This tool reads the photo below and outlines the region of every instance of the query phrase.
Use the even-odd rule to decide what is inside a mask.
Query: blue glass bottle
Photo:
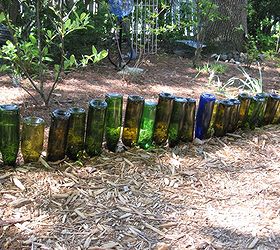
[[[207,133],[212,115],[213,109],[215,103],[216,97],[211,94],[205,93],[200,96],[200,99],[197,112],[196,121],[195,133],[195,137],[200,139],[202,140],[206,138],[207,137]]]

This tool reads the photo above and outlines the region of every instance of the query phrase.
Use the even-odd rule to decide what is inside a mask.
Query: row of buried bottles
[[[280,96],[276,94],[259,93],[254,97],[244,93],[240,94],[237,99],[216,100],[215,96],[211,94],[201,94],[198,107],[196,113],[196,99],[176,97],[168,93],[159,93],[158,102],[145,101],[143,97],[135,95],[128,96],[124,122],[122,127],[122,118],[123,96],[119,94],[106,94],[105,100],[97,99],[90,100],[87,117],[84,108],[71,108],[67,111],[57,109],[51,113],[51,123],[49,132],[47,152],[47,160],[56,161],[64,159],[65,155],[74,160],[84,151],[90,156],[99,155],[102,151],[103,140],[105,135],[106,147],[111,151],[115,151],[119,142],[122,130],[122,141],[125,146],[129,147],[137,145],[145,149],[154,145],[163,145],[168,141],[170,147],[177,145],[180,141],[187,142],[192,141],[194,136],[200,139],[206,139],[212,136],[222,136],[239,128],[248,128],[253,129],[257,126],[261,126],[272,123],[280,123]],[[0,148],[4,165],[15,165],[21,140],[21,150],[25,163],[37,161],[43,149],[45,120],[38,117],[24,117],[20,141],[20,117],[18,105],[0,105]]]

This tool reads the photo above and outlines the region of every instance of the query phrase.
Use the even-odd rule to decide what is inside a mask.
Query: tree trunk
[[[209,23],[208,27],[206,27],[206,34],[205,41],[209,42],[215,46],[223,49],[229,51],[235,50],[240,51],[242,50],[247,32],[247,0],[212,0],[218,7],[218,11],[222,19]]]

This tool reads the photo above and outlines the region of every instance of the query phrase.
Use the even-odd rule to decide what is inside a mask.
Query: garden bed
[[[280,187],[280,127],[271,125],[252,131],[239,131],[222,138],[212,138],[204,142],[197,140],[190,144],[182,144],[172,149],[164,148],[150,150],[132,149],[116,154],[104,150],[101,156],[79,162],[66,161],[53,165],[42,162],[26,165],[19,156],[17,169],[2,167],[0,171],[0,249],[162,249],[280,249],[279,193]],[[146,59],[140,67],[146,70],[144,74],[139,76],[124,76],[117,74],[109,64],[105,63],[66,75],[56,92],[49,108],[35,106],[26,94],[20,89],[9,84],[9,77],[0,77],[1,103],[15,102],[21,106],[22,115],[39,115],[49,123],[49,112],[55,108],[67,108],[73,106],[87,107],[90,98],[100,97],[109,92],[118,92],[124,94],[125,100],[128,94],[141,94],[147,99],[156,99],[159,92],[164,91],[177,95],[198,98],[202,92],[210,92],[221,96],[216,85],[208,83],[208,74],[192,69],[190,60],[174,57],[161,56]],[[279,69],[275,62],[263,63],[263,78],[265,90],[279,89]],[[219,77],[224,82],[232,76],[243,77],[234,64],[227,64],[227,71]],[[258,77],[258,69],[254,66],[247,71],[253,76]],[[236,87],[228,88],[227,93],[237,92]]]

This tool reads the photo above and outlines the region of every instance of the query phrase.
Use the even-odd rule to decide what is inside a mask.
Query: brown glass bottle
[[[129,95],[127,101],[124,124],[123,123],[123,128],[122,141],[124,145],[130,147],[136,145],[139,133],[140,123],[143,110],[144,100],[144,98],[140,96],[136,95]]]
[[[207,139],[213,136],[214,136],[215,131],[214,130],[214,125],[216,117],[218,105],[218,100],[215,100],[214,107],[213,105],[213,110],[210,121],[206,136],[205,137],[204,139]]]
[[[34,117],[30,116],[32,117],[26,117],[23,119],[23,123],[21,141],[21,150],[23,157],[25,163],[36,162],[39,158],[43,150],[44,136],[45,121],[42,118],[38,117]]]
[[[168,93],[160,93],[159,96],[156,114],[154,132],[154,141],[156,145],[160,145],[164,144],[167,140],[168,136],[168,131],[171,115],[172,113],[174,96],[172,94]]]
[[[184,116],[183,123],[181,131],[181,140],[184,142],[190,142],[193,140],[194,136],[195,117],[196,105],[196,100],[192,98],[186,98],[185,106],[184,111]]]
[[[238,127],[243,128],[245,128],[247,123],[246,124],[249,108],[252,97],[248,94],[246,93],[242,93],[240,94],[239,94],[238,98],[240,102],[240,107],[239,116]]]
[[[232,133],[233,132],[237,129],[239,120],[240,107],[241,103],[238,99],[233,98],[228,100],[233,103],[233,106],[231,108],[229,121],[228,128],[228,132]]]
[[[70,114],[69,112],[63,110],[57,109],[58,110],[54,110],[51,114],[51,122],[48,141],[47,156],[47,160],[52,162],[64,159],[66,150],[67,139]]]
[[[266,109],[265,109],[263,121],[264,125],[271,124],[273,121],[279,105],[280,105],[280,95],[274,94],[270,94],[268,97],[267,102]]]
[[[78,159],[78,155],[82,153],[84,148],[85,123],[86,117],[86,113],[85,109],[77,107],[73,107],[68,110],[70,114],[68,132],[67,140],[66,155],[72,160],[76,160]]]
[[[223,136],[227,133],[228,127],[229,124],[231,111],[233,104],[231,101],[227,100],[221,100],[217,102],[219,103],[218,104],[216,116],[214,124],[214,135],[218,137]]]

